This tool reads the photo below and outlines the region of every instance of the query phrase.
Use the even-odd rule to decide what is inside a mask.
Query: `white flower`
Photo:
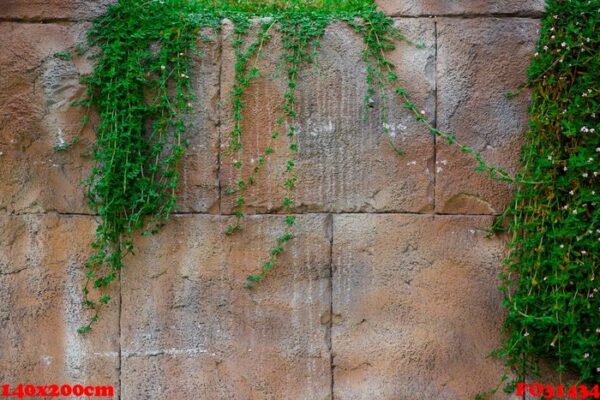
[[[565,166],[563,169],[563,171],[567,171],[568,169],[569,168]]]
[[[582,249],[581,254],[586,255],[587,253],[584,249],[583,251]]]
[[[555,35],[552,35],[551,38],[553,41],[555,39]]]
[[[582,176],[583,178],[587,178],[588,177],[588,173],[583,173]]]
[[[585,126],[583,127],[582,127],[580,131],[585,133],[589,132],[589,129]]]
[[[527,337],[528,335],[529,337],[529,332],[525,332],[523,336]]]
[[[427,113],[423,110],[420,111],[421,115],[425,115]]]
[[[600,147],[597,147],[595,151],[598,153],[600,153]]]
[[[561,249],[564,249],[564,245],[562,243],[560,246]]]
[[[537,53],[536,51],[534,54],[534,57],[538,57],[539,55],[538,51]]]
[[[564,47],[562,48],[566,47],[566,42],[562,42],[561,45],[561,47]]]
[[[161,64],[160,69],[164,71],[166,68],[166,66],[162,65]]]
[[[574,195],[574,191],[572,189],[569,193],[570,195]]]
[[[548,46],[544,46],[543,49],[545,51],[549,50],[548,49]]]
[[[582,356],[585,358],[589,358],[589,353],[586,353]]]

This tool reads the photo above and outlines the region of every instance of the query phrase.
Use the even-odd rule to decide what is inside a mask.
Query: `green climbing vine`
[[[512,237],[501,289],[505,295],[504,303],[508,311],[504,326],[506,337],[497,353],[516,374],[512,383],[538,374],[540,360],[547,359],[562,374],[570,371],[580,377],[582,382],[597,383],[600,379],[600,307],[599,278],[600,268],[600,0],[549,0],[542,24],[540,38],[528,72],[528,85],[532,90],[529,127],[522,150],[520,180],[513,202],[496,224],[501,229],[505,222]]]
[[[599,252],[598,243],[599,222],[596,191],[600,145],[598,141],[598,63],[598,1],[550,0],[538,52],[530,69],[530,86],[534,88],[531,123],[523,153],[523,167],[516,179],[503,169],[488,165],[476,150],[458,142],[455,135],[437,128],[403,88],[388,54],[399,40],[415,45],[402,35],[392,19],[379,12],[371,0],[281,0],[259,1],[231,0],[120,0],[95,22],[89,34],[91,48],[96,49],[94,73],[84,79],[88,86],[87,97],[78,104],[98,113],[97,139],[93,151],[95,166],[86,182],[90,206],[100,217],[92,255],[86,265],[84,304],[91,309],[91,319],[78,332],[87,333],[100,318],[100,310],[111,300],[105,289],[119,277],[125,256],[134,252],[134,234],[155,234],[175,210],[180,160],[186,148],[186,116],[194,103],[190,74],[192,57],[201,55],[196,46],[199,37],[209,41],[221,31],[225,18],[231,22],[235,57],[234,82],[231,88],[232,129],[222,141],[221,159],[229,158],[237,176],[234,186],[223,189],[226,196],[234,196],[235,223],[225,229],[226,236],[242,232],[247,189],[256,183],[274,151],[274,141],[286,140],[285,195],[280,209],[286,213],[284,226],[258,272],[247,277],[247,289],[262,281],[276,265],[288,242],[294,238],[294,190],[297,185],[298,119],[296,91],[302,69],[314,62],[322,35],[333,21],[345,22],[364,38],[366,74],[365,111],[372,109],[375,95],[381,97],[382,130],[397,155],[405,154],[392,139],[387,106],[388,90],[430,132],[478,160],[477,170],[501,181],[517,183],[518,192],[506,214],[513,237],[503,288],[509,313],[505,326],[507,338],[498,353],[521,377],[536,371],[538,358],[549,355],[557,358],[560,369],[575,368],[584,379],[597,378],[600,370],[598,303],[595,284]],[[243,128],[245,94],[260,74],[260,57],[275,33],[280,36],[286,85],[276,129],[266,147],[251,157],[244,153]]]

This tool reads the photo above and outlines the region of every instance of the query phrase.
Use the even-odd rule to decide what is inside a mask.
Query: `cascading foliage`
[[[194,99],[190,84],[191,57],[200,55],[196,47],[198,39],[209,40],[219,33],[224,18],[232,22],[233,47],[236,55],[235,80],[231,92],[234,128],[222,137],[222,157],[229,157],[240,177],[233,187],[225,188],[224,195],[235,196],[235,221],[223,234],[232,235],[242,231],[246,189],[260,179],[260,172],[274,151],[272,146],[265,147],[260,154],[244,154],[242,125],[245,94],[260,73],[257,60],[274,33],[280,34],[287,89],[283,97],[277,130],[270,140],[287,140],[286,179],[281,184],[287,191],[281,208],[288,214],[280,235],[257,273],[248,277],[246,287],[251,288],[275,268],[287,242],[294,238],[294,191],[297,181],[295,157],[298,151],[296,95],[299,70],[313,62],[326,27],[334,21],[344,21],[364,38],[367,90],[364,109],[368,110],[373,96],[392,93],[416,119],[427,126],[431,134],[457,146],[480,162],[477,170],[502,181],[519,183],[519,190],[506,215],[511,217],[510,230],[514,235],[505,283],[509,313],[506,325],[507,339],[499,353],[521,374],[534,373],[537,359],[548,354],[558,357],[560,367],[575,367],[586,380],[597,374],[600,363],[598,348],[598,303],[593,291],[598,259],[598,218],[594,188],[599,164],[598,121],[593,113],[598,107],[598,18],[596,1],[552,1],[543,28],[539,52],[530,69],[530,84],[535,88],[531,126],[524,149],[522,174],[514,180],[505,170],[488,165],[473,148],[457,143],[455,135],[437,129],[401,86],[393,64],[386,55],[400,39],[406,41],[392,19],[377,11],[372,0],[263,0],[120,0],[95,22],[89,34],[90,45],[97,49],[94,73],[85,78],[89,91],[81,104],[99,115],[93,154],[96,163],[87,183],[90,206],[101,217],[93,247],[95,251],[87,264],[83,303],[92,310],[91,320],[78,331],[85,334],[99,318],[101,308],[111,300],[105,289],[118,278],[125,256],[134,252],[134,234],[154,234],[175,209],[180,160],[186,145],[186,116]],[[389,133],[386,109],[382,109],[382,134]],[[243,166],[251,160],[256,161],[247,177],[242,175]],[[404,154],[389,135],[389,143],[400,156]]]
[[[102,293],[119,275],[125,256],[134,252],[133,236],[140,231],[143,235],[155,233],[175,209],[180,160],[185,149],[186,112],[190,112],[193,99],[189,76],[192,56],[199,55],[196,46],[198,39],[212,40],[207,31],[218,33],[225,18],[233,23],[233,47],[236,55],[235,81],[231,89],[234,127],[227,137],[222,137],[222,157],[230,157],[240,176],[245,162],[250,158],[258,161],[248,176],[242,176],[233,187],[225,188],[224,195],[235,196],[236,224],[228,226],[224,233],[229,236],[241,230],[245,204],[245,190],[256,182],[262,168],[274,150],[270,145],[260,154],[244,155],[242,124],[245,92],[260,74],[257,62],[265,45],[276,31],[280,34],[283,51],[282,62],[286,67],[287,89],[282,99],[281,114],[278,119],[279,130],[272,135],[272,140],[287,140],[286,180],[281,183],[287,192],[281,208],[287,213],[284,229],[257,273],[249,276],[245,286],[249,288],[261,281],[276,265],[286,243],[293,239],[294,189],[297,181],[295,157],[298,151],[296,96],[297,78],[301,68],[313,62],[326,27],[334,21],[345,21],[364,37],[367,89],[366,103],[376,94],[386,97],[386,88],[391,88],[417,120],[426,123],[432,134],[442,136],[450,143],[457,143],[454,136],[436,129],[410,99],[409,94],[399,86],[393,63],[385,55],[395,48],[394,40],[406,40],[396,27],[393,20],[377,10],[372,0],[303,0],[258,1],[234,0],[120,0],[95,22],[89,34],[89,45],[97,50],[94,72],[83,80],[88,86],[87,97],[78,104],[97,111],[99,117],[93,154],[96,164],[87,182],[89,205],[101,218],[93,246],[95,252],[86,265],[86,283],[83,289],[85,305],[94,311],[89,323],[78,330],[86,333],[98,319],[100,309],[110,301],[110,296]],[[480,155],[468,146],[462,146],[463,151],[477,157],[480,162],[479,170],[506,181],[510,179],[506,171],[485,165]],[[386,111],[382,110],[383,133],[389,133]],[[402,155],[390,136],[389,144]]]
[[[504,303],[508,311],[504,327],[506,338],[498,352],[517,373],[517,381],[537,373],[540,359],[550,357],[558,371],[575,371],[584,382],[598,383],[600,376],[600,95],[600,0],[549,0],[541,28],[541,36],[528,72],[528,85],[532,90],[529,127],[522,150],[520,180],[524,181],[519,185],[512,203],[505,214],[512,237],[506,273],[503,278]]]

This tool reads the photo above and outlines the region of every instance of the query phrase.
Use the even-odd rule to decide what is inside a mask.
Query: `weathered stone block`
[[[438,125],[441,129],[456,133],[459,142],[471,146],[481,153],[488,164],[505,168],[513,174],[517,171],[523,133],[527,126],[527,109],[529,98],[526,93],[514,98],[507,98],[505,94],[518,88],[526,80],[525,73],[537,35],[538,21],[530,19],[472,19],[464,20],[442,19],[438,23]],[[437,149],[436,208],[438,212],[484,214],[501,212],[512,196],[511,186],[491,180],[488,175],[474,172],[477,163],[472,156],[461,153],[459,146],[451,146],[442,140],[438,140]]]
[[[96,224],[92,218],[84,217],[47,215],[4,216],[0,220],[0,383],[13,385],[30,383],[41,385],[58,384],[113,385],[117,394],[118,388],[118,350],[119,346],[118,295],[112,303],[104,309],[96,330],[84,336],[77,334],[77,328],[87,322],[90,316],[88,311],[83,309],[81,289],[84,283],[84,265],[90,252],[89,246],[94,234]]]
[[[65,61],[53,56],[57,52],[74,49],[76,43],[84,43],[87,24],[78,25],[2,23],[0,27],[2,42],[0,56],[0,84],[3,89],[0,94],[0,181],[3,189],[0,193],[0,208],[12,212],[36,212],[47,210],[78,212],[87,212],[83,189],[78,184],[86,175],[91,161],[81,155],[91,146],[93,135],[91,129],[81,129],[83,110],[71,106],[72,102],[81,99],[86,89],[79,83],[80,73],[90,72],[91,66],[85,58],[74,55],[72,61]],[[80,142],[68,151],[56,152],[53,147],[71,142],[76,135],[81,137]]]
[[[298,183],[295,190],[296,210],[309,211],[431,211],[433,203],[432,139],[427,130],[414,121],[414,117],[402,108],[399,100],[392,97],[387,101],[394,143],[408,154],[400,158],[390,146],[382,125],[382,98],[375,99],[374,109],[365,106],[366,84],[366,67],[362,57],[364,45],[361,37],[343,24],[335,24],[328,28],[319,48],[316,64],[304,68],[299,78],[297,91],[299,122],[297,166]],[[284,131],[276,141],[270,137],[279,127],[276,122],[281,114],[286,82],[286,67],[280,63],[279,37],[264,47],[264,57],[257,62],[262,73],[245,96],[246,107],[243,113],[244,168],[240,172],[233,167],[231,157],[221,157],[221,169],[224,189],[233,185],[241,178],[247,177],[255,165],[257,157],[268,145],[275,150],[257,178],[257,183],[246,191],[247,210],[251,212],[279,212],[285,193],[286,165],[289,143]],[[429,115],[434,113],[434,80],[435,58],[433,21],[425,19],[398,20],[398,24],[408,35],[424,43],[425,47],[421,50],[401,42],[390,58],[396,63],[400,81]],[[224,38],[222,92],[225,96],[222,132],[222,139],[225,144],[233,126],[230,91],[234,75],[234,52],[231,46],[233,35],[230,28]],[[231,212],[235,196],[222,196],[224,212]]]
[[[221,39],[219,34],[212,32],[202,32],[197,42],[197,51],[192,61],[191,78],[194,97],[191,114],[188,118],[188,127],[186,135],[189,146],[185,152],[180,170],[180,182],[178,190],[178,210],[186,212],[218,212],[220,199],[218,174],[219,138],[220,76],[221,68]]]
[[[299,216],[296,230],[297,238],[292,241],[278,266],[267,280],[250,292],[243,288],[247,274],[257,271],[273,245],[275,237],[284,230],[283,218],[275,216],[250,216],[243,233],[229,238],[222,235],[230,217],[194,216],[175,217],[159,235],[138,241],[139,249],[123,272],[122,291],[122,377],[124,398],[281,399],[325,399],[330,393],[331,384],[328,324],[322,324],[321,319],[330,309],[330,266],[329,262],[331,221],[324,215]]]
[[[497,288],[503,248],[502,240],[485,238],[486,230],[492,222],[492,217],[419,216],[394,215],[334,215],[333,268],[333,312],[332,345],[334,360],[334,397],[341,400],[358,399],[394,399],[426,398],[443,400],[472,399],[476,393],[495,387],[502,372],[502,365],[486,356],[499,344],[499,332],[503,316],[500,293]]]
[[[93,127],[97,122],[92,114],[92,125],[82,130],[82,119],[85,111],[80,107],[72,107],[73,102],[81,99],[86,89],[79,81],[81,75],[92,71],[92,64],[85,56],[78,56],[75,47],[85,43],[88,24],[75,25],[12,23],[2,23],[0,27],[3,51],[0,55],[0,83],[3,89],[0,95],[0,179],[3,189],[0,193],[0,208],[12,212],[32,212],[49,211],[90,213],[85,197],[85,188],[80,185],[81,180],[87,178],[92,162],[89,156],[95,138]],[[203,33],[198,41],[198,52],[193,61],[193,88],[196,99],[193,105],[194,110],[189,119],[188,139],[189,147],[182,163],[179,190],[180,211],[206,212],[218,210],[219,188],[217,173],[218,167],[218,148],[217,109],[219,101],[220,40],[216,34]],[[72,141],[77,136],[81,140],[67,151],[57,152],[55,147]],[[71,51],[73,59],[69,61],[54,57],[55,52]],[[213,39],[209,43],[203,39],[206,35]]]
[[[472,15],[501,14],[524,15],[530,16],[539,15],[543,12],[545,5],[545,0],[376,0],[376,4],[388,15],[399,16],[458,15]]]
[[[88,20],[100,16],[105,12],[109,5],[116,2],[118,0],[3,0],[0,9],[0,18],[22,20],[46,20],[59,19],[82,20]]]

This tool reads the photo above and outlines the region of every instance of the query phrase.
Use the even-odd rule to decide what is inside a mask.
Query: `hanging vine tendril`
[[[597,210],[598,136],[588,134],[599,129],[595,112],[598,108],[598,17],[592,2],[551,0],[549,6],[550,14],[544,21],[538,57],[530,68],[530,86],[534,88],[531,126],[523,153],[523,171],[515,178],[501,168],[490,166],[476,150],[458,142],[454,134],[437,129],[401,86],[393,64],[387,56],[399,40],[408,42],[391,19],[375,8],[372,0],[307,0],[303,1],[179,0],[120,0],[90,29],[90,45],[98,50],[94,72],[84,80],[88,84],[87,98],[79,103],[98,112],[100,119],[93,155],[96,163],[86,184],[90,206],[100,217],[92,255],[87,263],[83,303],[91,309],[91,320],[78,331],[87,333],[100,318],[100,309],[111,300],[105,289],[119,277],[125,255],[134,253],[134,234],[155,234],[175,209],[179,162],[185,150],[186,115],[194,98],[190,84],[191,55],[196,54],[197,37],[207,28],[218,34],[225,18],[233,22],[233,48],[236,56],[234,84],[231,89],[233,127],[221,153],[230,158],[239,178],[224,194],[234,197],[236,223],[225,228],[227,236],[241,231],[246,206],[245,191],[253,184],[274,151],[270,142],[254,159],[248,174],[244,177],[243,114],[246,92],[260,75],[258,64],[263,50],[276,32],[280,36],[287,83],[277,127],[270,140],[287,140],[283,208],[285,225],[258,272],[247,277],[246,287],[251,288],[263,280],[276,265],[288,242],[294,238],[294,190],[298,182],[297,168],[298,138],[296,92],[299,74],[305,66],[312,64],[326,27],[334,21],[345,22],[364,38],[367,89],[364,110],[370,110],[375,95],[382,97],[383,134],[390,134],[386,93],[390,87],[405,109],[437,136],[478,160],[477,171],[487,173],[494,179],[517,184],[518,193],[504,216],[510,217],[509,229],[514,235],[503,288],[509,313],[506,324],[507,339],[499,353],[520,376],[535,372],[538,359],[548,353],[558,358],[559,369],[575,368],[584,379],[597,378],[600,370],[598,304],[594,283],[597,274],[599,218]],[[404,154],[389,136],[389,143],[399,156]],[[560,40],[548,41],[550,28]],[[566,25],[575,20],[584,21],[577,25]]]

